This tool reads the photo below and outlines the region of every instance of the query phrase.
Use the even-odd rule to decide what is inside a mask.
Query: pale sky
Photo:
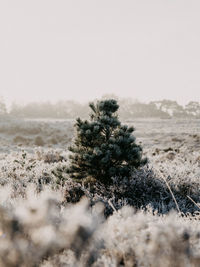
[[[0,94],[7,101],[42,101],[46,100],[55,101],[61,99],[74,99],[78,101],[86,101],[108,93],[113,93],[119,96],[137,98],[142,101],[148,101],[166,98],[176,100],[182,104],[190,100],[200,101],[200,0],[75,0],[0,0]]]

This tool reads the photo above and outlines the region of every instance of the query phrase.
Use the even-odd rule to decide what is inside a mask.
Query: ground
[[[10,118],[6,120],[0,120],[0,260],[0,266],[165,266],[200,266],[200,227],[199,223],[200,171],[200,120],[176,120],[172,119],[154,120],[148,120],[144,119],[124,122],[135,127],[135,134],[137,142],[142,144],[144,154],[149,158],[148,166],[134,173],[128,188],[119,183],[109,188],[97,187],[91,190],[68,179],[65,169],[68,163],[68,148],[74,137],[73,120],[19,120]]]

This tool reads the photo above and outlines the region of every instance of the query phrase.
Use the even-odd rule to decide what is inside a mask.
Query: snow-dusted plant
[[[106,184],[112,183],[112,177],[130,177],[132,170],[138,168],[146,163],[146,159],[142,159],[142,149],[140,145],[136,144],[134,136],[132,134],[135,128],[126,126],[121,124],[116,113],[119,107],[116,100],[111,99],[109,100],[99,101],[95,104],[91,102],[90,107],[92,111],[90,115],[90,121],[84,120],[84,121],[78,118],[75,125],[76,127],[77,133],[74,144],[69,149],[73,154],[70,156],[71,164],[68,170],[72,178],[79,179],[83,179],[91,177]]]

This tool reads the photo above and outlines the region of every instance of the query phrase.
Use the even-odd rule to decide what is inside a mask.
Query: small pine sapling
[[[116,100],[111,99],[109,100],[99,101],[95,104],[91,102],[89,105],[91,109],[90,121],[78,118],[75,125],[77,134],[75,138],[74,143],[69,149],[72,152],[70,156],[71,163],[68,169],[71,178],[78,180],[86,179],[90,177],[105,184],[112,184],[112,177],[129,177],[134,169],[146,164],[146,158],[142,159],[142,150],[141,146],[135,143],[135,138],[132,134],[135,128],[121,124],[116,113],[119,107]]]

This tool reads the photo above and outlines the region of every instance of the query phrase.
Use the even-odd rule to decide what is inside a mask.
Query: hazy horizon
[[[181,104],[185,104],[191,100],[200,101],[200,28],[200,18],[199,14],[200,2],[196,0],[187,1],[181,0],[170,1],[160,0],[145,1],[93,0],[70,0],[66,1],[44,0],[27,1],[1,0],[0,5],[0,30],[1,34],[0,51],[0,94],[5,99],[6,103],[16,102],[49,101],[53,102],[64,99],[71,99],[82,102],[98,98],[105,94],[114,94],[120,97],[126,98],[130,97],[145,102],[153,100],[169,99],[174,100]]]
[[[82,100],[70,98],[60,98],[50,99],[46,98],[42,99],[26,99],[21,100],[16,98],[17,99],[12,99],[7,98],[7,99],[1,95],[0,96],[0,101],[4,102],[9,110],[12,108],[12,105],[27,106],[25,105],[36,103],[41,105],[46,103],[55,104],[65,101],[74,101],[75,103],[86,104],[92,101],[95,101],[100,99],[105,98],[106,95],[108,95],[108,99],[116,98],[116,96],[119,100],[123,100],[128,101],[127,103],[131,100],[135,102],[141,103],[148,104],[153,101],[161,101],[166,100],[175,101],[180,105],[185,106],[191,101],[195,101],[200,102],[200,101],[193,99],[195,100],[182,101],[176,100],[178,99],[168,98],[161,98],[145,100],[137,99],[139,98],[129,97],[123,96],[121,97],[118,95],[110,93],[110,94],[101,95],[97,97],[91,98],[85,99],[87,100]]]

